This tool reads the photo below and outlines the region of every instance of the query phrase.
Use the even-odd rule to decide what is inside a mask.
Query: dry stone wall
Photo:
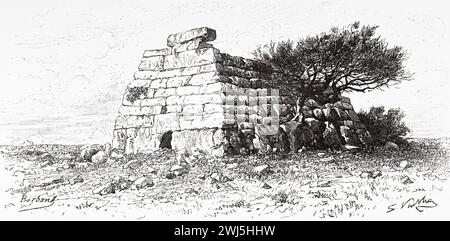
[[[113,139],[113,148],[120,149],[128,153],[149,152],[159,149],[165,136],[171,138],[170,147],[180,152],[202,151],[209,155],[221,156],[241,145],[233,140],[233,136],[237,136],[239,130],[254,128],[254,124],[278,124],[278,90],[258,88],[267,76],[263,76],[253,69],[254,61],[223,54],[207,42],[212,41],[217,37],[214,30],[207,28],[198,28],[186,32],[169,35],[166,42],[169,48],[149,50],[145,51],[137,71],[128,86],[116,120]]]

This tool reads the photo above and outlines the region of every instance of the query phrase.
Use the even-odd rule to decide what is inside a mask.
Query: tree
[[[296,98],[296,118],[300,116],[301,107],[308,98],[314,98],[318,103],[336,100],[338,96],[344,92],[364,92],[394,85],[409,79],[411,75],[405,70],[403,63],[406,58],[406,52],[399,46],[390,47],[380,36],[375,36],[375,32],[378,26],[360,26],[359,21],[342,29],[334,27],[330,32],[302,38],[296,42],[289,40],[277,43],[273,42],[267,45],[258,47],[253,53],[255,60],[259,63],[270,66],[270,70],[274,77],[271,81],[271,88],[275,86],[280,89],[280,95],[289,96]]]

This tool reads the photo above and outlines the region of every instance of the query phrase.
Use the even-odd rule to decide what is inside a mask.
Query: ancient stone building
[[[256,71],[265,67],[252,60],[233,56],[221,52],[208,43],[216,39],[216,31],[206,27],[169,35],[167,39],[168,48],[148,50],[144,52],[142,59],[134,78],[127,86],[115,125],[113,140],[113,148],[120,149],[128,153],[149,152],[162,148],[171,148],[180,153],[190,153],[197,151],[214,156],[222,156],[228,153],[239,153],[265,149],[272,150],[274,142],[281,142],[277,149],[285,149],[287,145],[291,151],[296,151],[301,146],[316,148],[339,146],[346,144],[355,145],[364,145],[369,141],[370,135],[361,123],[348,98],[342,97],[334,103],[318,103],[312,99],[307,100],[302,110],[302,122],[290,122],[295,103],[291,99],[280,96],[277,88],[267,88],[269,81],[273,76]]]
[[[239,148],[239,143],[232,144],[233,140],[238,138],[247,129],[252,130],[255,124],[262,124],[278,126],[279,95],[277,89],[266,89],[258,88],[265,79],[269,77],[254,71],[254,61],[222,53],[208,42],[215,40],[216,36],[215,30],[204,27],[169,35],[167,39],[168,48],[148,50],[144,52],[141,63],[126,91],[115,125],[113,143],[113,147],[128,152],[149,152],[164,147],[169,147],[180,152],[191,152],[195,150],[201,151],[214,156],[221,156],[235,148]],[[275,127],[268,130],[277,130]]]

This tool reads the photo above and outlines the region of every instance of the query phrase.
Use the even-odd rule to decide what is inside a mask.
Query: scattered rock
[[[341,145],[341,138],[336,129],[334,125],[330,122],[326,121],[325,124],[325,130],[323,133],[323,138],[324,144],[325,144],[330,147],[342,146]]]
[[[39,163],[39,165],[41,168],[49,166],[51,166],[53,163],[49,161],[47,161]]]
[[[340,129],[340,133],[341,135],[344,139],[346,144],[355,146],[360,145],[360,141],[358,137],[354,131],[350,128],[346,126],[341,126]]]
[[[268,165],[262,165],[255,167],[254,170],[256,173],[261,174],[269,172],[270,170]]]
[[[193,188],[187,188],[185,191],[185,193],[190,194],[199,194],[199,192]]]
[[[124,168],[137,169],[137,168],[141,167],[142,163],[142,161],[135,159],[128,161],[124,166]]]
[[[74,169],[78,170],[79,171],[85,171],[89,166],[89,164],[87,163],[76,163],[74,167]]]
[[[105,148],[103,148],[106,155],[109,156],[111,153],[112,155],[112,145],[108,142],[104,144],[103,147]]]
[[[147,170],[149,173],[157,175],[155,174],[157,174],[157,170],[153,169],[155,168],[149,167],[148,166]]]
[[[414,183],[414,182],[410,177],[406,176],[405,176],[401,178],[401,183],[406,185]]]
[[[140,177],[142,178],[138,178],[134,183],[135,186],[138,190],[141,189],[148,187],[150,187],[154,186],[154,185],[153,181],[149,178],[145,177]]]
[[[386,142],[384,147],[386,148],[384,149],[391,150],[399,150],[399,146],[396,144],[392,142]]]
[[[374,179],[378,177],[382,176],[382,172],[377,170],[375,171],[370,171],[369,173],[369,177]]]
[[[238,163],[230,163],[232,164],[227,164],[227,168],[230,169],[236,168],[238,165]]]
[[[330,157],[321,158],[320,161],[323,162],[330,162],[334,160],[334,158],[330,156]]]
[[[173,165],[170,170],[173,171],[178,171],[184,169],[184,167],[180,165]]]
[[[346,145],[344,146],[346,150],[353,151],[359,150],[361,148],[356,146],[350,145]]]
[[[165,175],[167,176],[164,176],[168,179],[174,179],[178,176],[174,173],[171,172]]]
[[[61,177],[50,177],[45,179],[41,182],[40,186],[42,187],[51,186],[49,185],[59,184],[64,182],[64,179]]]
[[[120,191],[125,190],[130,188],[132,183],[129,179],[122,177],[117,177],[113,179],[113,184],[115,184],[115,188]]]
[[[114,183],[110,182],[109,183],[102,185],[96,188],[92,191],[94,195],[95,194],[104,195],[112,194],[116,192],[116,185]]]
[[[224,183],[230,181],[232,181],[232,179],[231,179],[227,176],[222,174],[216,173],[214,173],[210,176],[211,180],[212,178],[211,183],[215,183],[219,182],[220,183]]]
[[[104,151],[100,151],[98,152],[94,155],[91,157],[91,161],[98,164],[106,162],[107,158],[108,158],[106,153]]]
[[[72,186],[73,185],[77,183],[81,183],[85,181],[84,180],[79,174],[78,176],[76,176],[70,179],[69,182]]]
[[[321,188],[326,187],[331,187],[331,181],[329,180],[320,180],[322,181],[318,181],[317,186],[318,187],[323,187]]]
[[[48,165],[52,165],[55,161],[55,159],[52,155],[48,153],[44,153],[40,158],[40,161],[43,163],[48,163]]]
[[[110,154],[110,158],[117,160],[119,159],[123,159],[124,157],[125,156],[121,153],[118,153],[114,151]]]
[[[362,172],[359,176],[361,177],[359,178],[367,179],[369,177],[369,173],[365,172]]]
[[[80,156],[84,161],[88,161],[90,162],[93,155],[94,155],[101,150],[98,146],[94,145],[86,145],[82,147],[81,146]]]
[[[117,162],[117,160],[110,158],[109,157],[106,161],[107,164],[112,164]]]
[[[272,188],[269,184],[265,183],[264,183],[261,188],[266,189],[271,189]]]
[[[408,161],[404,160],[405,161],[401,161],[399,164],[399,166],[401,169],[405,169],[408,165],[409,164]]]

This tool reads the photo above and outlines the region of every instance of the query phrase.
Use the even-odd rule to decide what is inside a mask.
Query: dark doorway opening
[[[167,131],[169,132],[166,132],[162,135],[159,148],[162,149],[166,148],[167,149],[172,149],[171,143],[172,137],[172,131]]]

